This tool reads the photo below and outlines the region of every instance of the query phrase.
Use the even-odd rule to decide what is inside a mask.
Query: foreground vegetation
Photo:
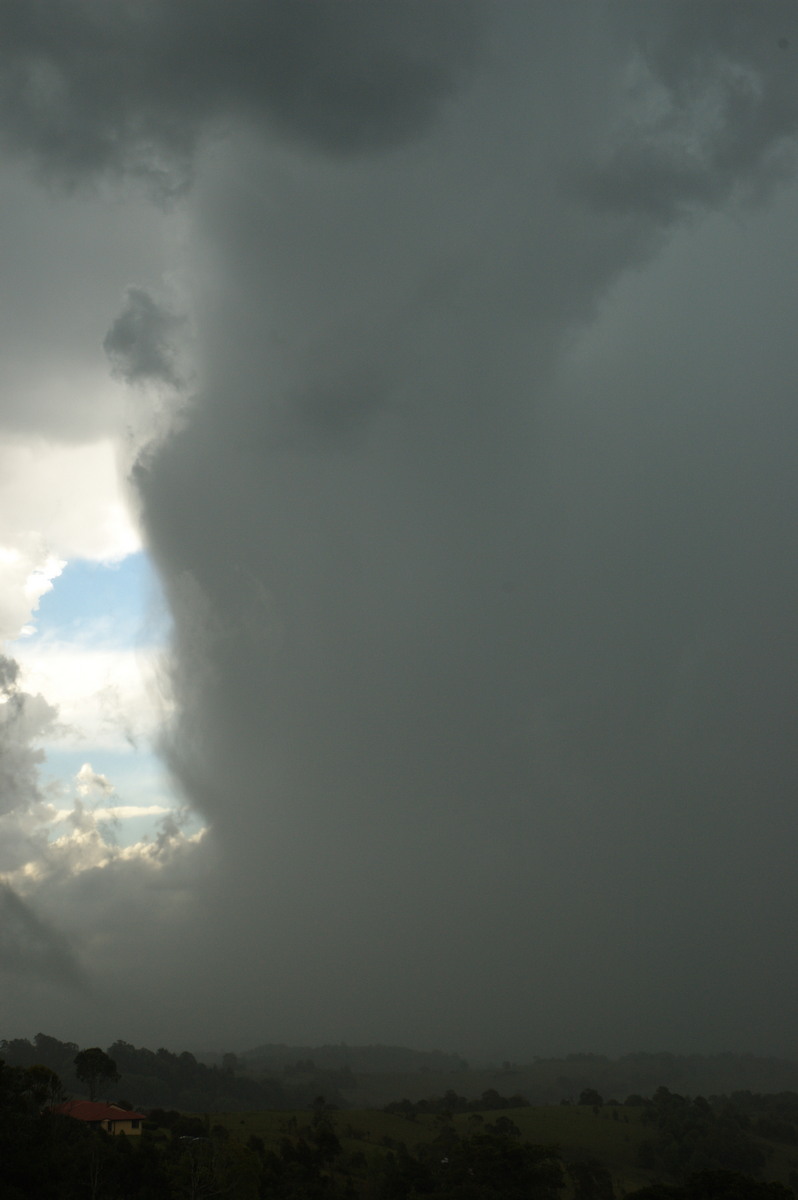
[[[739,1079],[791,1079],[792,1064],[722,1056],[706,1059],[641,1054],[614,1061],[587,1055],[535,1062],[531,1067],[473,1071],[458,1057],[386,1047],[320,1047],[295,1058],[297,1048],[265,1046],[248,1056],[217,1055],[204,1063],[188,1052],[153,1051],[117,1041],[104,1052],[39,1034],[34,1038],[0,1042],[0,1200],[101,1200],[178,1200],[222,1196],[259,1200],[548,1200],[788,1200],[798,1189],[798,1092],[786,1088],[769,1094],[749,1089],[704,1095],[660,1086],[612,1099],[618,1083],[650,1078],[658,1065],[668,1078],[724,1080]],[[111,1089],[120,1104],[150,1113],[141,1137],[113,1136],[50,1110],[69,1092],[96,1094]],[[536,1095],[561,1091],[559,1103],[530,1103],[518,1084],[532,1081]],[[368,1106],[352,1103],[365,1092],[382,1097],[392,1082],[401,1098]],[[613,1090],[606,1102],[596,1085],[609,1082]]]
[[[595,1091],[585,1091],[582,1104],[535,1107],[492,1090],[475,1102],[453,1092],[420,1102],[396,1101],[385,1111],[338,1110],[318,1097],[309,1110],[190,1114],[154,1108],[141,1137],[111,1136],[48,1110],[62,1092],[59,1078],[45,1066],[14,1067],[0,1062],[0,1199],[5,1200],[101,1200],[197,1200],[201,1197],[226,1196],[249,1200],[613,1200],[624,1196],[641,1200],[788,1200],[795,1193],[784,1183],[798,1180],[798,1094],[767,1097],[744,1093],[734,1101],[691,1099],[661,1088],[649,1099],[630,1097],[628,1103],[605,1105]]]

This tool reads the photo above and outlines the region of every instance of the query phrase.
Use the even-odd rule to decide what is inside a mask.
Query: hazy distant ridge
[[[266,1043],[240,1054],[211,1055],[146,1049],[118,1040],[107,1048],[121,1075],[113,1090],[138,1105],[172,1107],[187,1110],[295,1109],[307,1107],[319,1093],[336,1106],[355,1108],[381,1107],[392,1101],[429,1099],[451,1091],[472,1101],[492,1089],[503,1095],[522,1096],[533,1105],[575,1103],[585,1089],[596,1089],[605,1100],[623,1101],[631,1095],[650,1097],[662,1086],[685,1096],[719,1096],[748,1091],[755,1094],[798,1092],[798,1062],[740,1054],[688,1055],[640,1052],[613,1059],[583,1052],[559,1058],[539,1058],[531,1063],[472,1068],[457,1054],[380,1045],[291,1046]],[[12,1066],[46,1065],[59,1074],[68,1092],[82,1092],[72,1066],[79,1046],[40,1033],[33,1039],[0,1040],[0,1058]]]
[[[354,1073],[375,1074],[411,1071],[427,1071],[446,1072],[467,1070],[468,1063],[458,1055],[435,1050],[421,1051],[399,1046],[371,1045],[326,1044],[321,1046],[293,1046],[266,1043],[244,1052],[239,1056],[248,1068],[279,1069],[301,1062],[312,1062],[317,1068],[326,1070],[347,1067]]]

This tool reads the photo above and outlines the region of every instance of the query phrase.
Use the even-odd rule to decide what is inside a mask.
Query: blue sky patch
[[[166,622],[166,612],[159,583],[148,556],[143,552],[136,552],[118,563],[105,564],[87,560],[74,560],[67,565],[61,575],[54,579],[52,589],[43,596],[32,620],[36,633],[30,637],[47,635],[67,639],[78,635],[84,627],[100,622],[117,632],[119,642],[126,642],[157,629],[157,637],[149,636],[147,640],[162,641]]]

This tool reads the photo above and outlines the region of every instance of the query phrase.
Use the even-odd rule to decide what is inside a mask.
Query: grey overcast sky
[[[3,290],[0,421],[8,445],[113,445],[140,534],[156,566],[173,624],[156,694],[162,754],[204,834],[166,820],[155,843],[103,858],[81,807],[71,815],[76,836],[58,852],[30,831],[43,797],[36,748],[58,705],[23,689],[7,663],[0,801],[7,841],[0,904],[1,1034],[239,1049],[261,1042],[387,1042],[455,1050],[477,1060],[591,1049],[798,1053],[793,1001],[796,988],[796,477],[798,10],[792,0],[503,0],[190,0],[0,0]],[[7,528],[31,525],[21,493]]]

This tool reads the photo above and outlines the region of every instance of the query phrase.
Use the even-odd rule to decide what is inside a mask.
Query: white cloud
[[[92,809],[92,814],[98,821],[120,821],[149,816],[162,816],[174,810],[164,805],[133,805],[121,804],[119,805]],[[69,809],[54,810],[50,819],[52,824],[61,823],[69,819],[74,810]]]
[[[184,831],[190,814],[165,804],[141,804],[107,803],[118,794],[111,780],[86,761],[72,778],[73,796],[69,807],[59,807],[41,798],[0,817],[1,881],[19,892],[29,892],[47,879],[56,885],[86,871],[116,865],[140,863],[151,868],[159,868],[182,848],[198,844],[204,835],[204,830]],[[123,845],[117,837],[119,823],[149,816],[154,820],[149,832]],[[54,836],[57,826],[68,826],[67,832]],[[104,801],[92,806],[92,796]]]
[[[117,562],[140,548],[140,538],[128,508],[117,464],[117,453],[110,439],[84,445],[54,444],[41,441],[12,442],[0,447],[0,640],[14,638],[28,628],[39,601],[71,558],[80,558],[104,562]]]
[[[151,871],[159,871],[171,862],[174,856],[200,844],[205,836],[205,829],[187,835],[165,816],[162,830],[155,838],[145,838],[131,845],[121,846],[110,840],[100,826],[103,819],[99,814],[80,813],[76,826],[72,831],[53,841],[41,843],[37,848],[38,854],[3,876],[3,881],[21,895],[31,894],[46,881],[53,887],[66,884],[70,879],[87,871],[138,865]]]
[[[88,796],[95,792],[105,795],[112,795],[114,791],[114,786],[106,776],[94,771],[90,763],[86,762],[82,765],[75,778],[78,793],[82,796]]]
[[[35,629],[29,622],[41,598],[52,586],[52,580],[60,574],[65,565],[64,561],[48,551],[47,544],[39,533],[27,533],[23,530],[8,536],[5,544],[0,544],[0,639],[4,640],[18,635],[26,636]]]
[[[118,561],[141,547],[140,538],[129,512],[119,473],[117,450],[110,438],[79,445],[30,440],[7,443],[0,450],[0,541],[21,537],[45,536],[50,552],[67,559],[80,558],[106,562]]]
[[[58,749],[101,750],[125,753],[142,744],[152,742],[170,707],[159,677],[160,651],[147,647],[121,647],[108,641],[109,630],[94,626],[83,632],[79,641],[70,642],[44,637],[34,641],[17,643],[13,650],[21,668],[21,679],[27,691],[43,693],[58,709],[59,721],[48,744],[57,743]]]

